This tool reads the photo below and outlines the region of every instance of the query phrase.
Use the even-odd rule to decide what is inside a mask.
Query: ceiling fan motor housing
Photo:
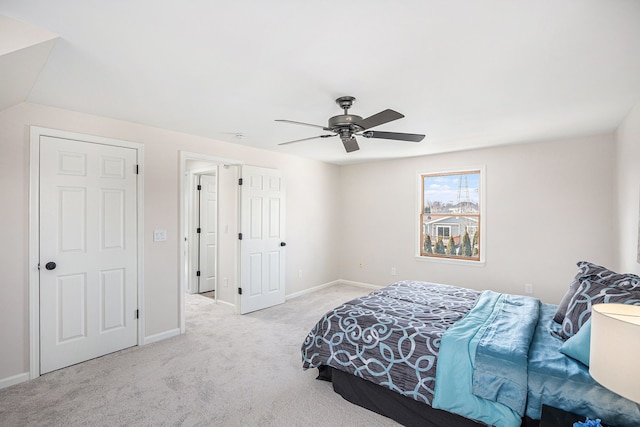
[[[346,127],[349,128],[354,132],[361,132],[362,128],[355,123],[362,121],[362,117],[355,115],[345,114],[347,115],[340,115],[332,117],[328,120],[328,129],[330,129],[334,132]]]

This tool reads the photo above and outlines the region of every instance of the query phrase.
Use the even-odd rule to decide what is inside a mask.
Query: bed
[[[600,302],[622,302],[640,305],[640,278],[632,275],[621,275],[589,262],[580,262],[578,272],[560,305],[544,304],[534,298],[418,281],[402,281],[345,303],[326,313],[308,334],[302,346],[303,369],[319,368],[318,378],[333,382],[333,389],[347,400],[393,419],[404,425],[439,426],[536,426],[540,418],[542,405],[548,405],[584,416],[601,418],[604,423],[615,426],[640,426],[640,405],[612,393],[592,380],[585,364],[569,356],[574,351],[564,349],[580,337],[579,330],[588,325],[590,305]]]

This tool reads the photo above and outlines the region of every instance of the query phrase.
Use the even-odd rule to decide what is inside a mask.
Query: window
[[[437,231],[436,236],[444,238],[448,238],[450,237],[451,227],[449,226],[444,226],[438,225],[437,227]]]
[[[439,173],[425,173],[420,175],[421,189],[420,231],[420,248],[419,253],[421,257],[441,258],[474,261],[481,261],[481,216],[482,212],[481,199],[481,170],[467,170]]]

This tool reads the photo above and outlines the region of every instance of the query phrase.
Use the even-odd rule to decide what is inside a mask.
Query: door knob
[[[285,242],[281,242],[280,245],[281,246],[283,247],[287,245],[286,244]]]
[[[57,266],[55,262],[48,262],[45,266],[46,269],[49,270],[54,270],[56,267]]]

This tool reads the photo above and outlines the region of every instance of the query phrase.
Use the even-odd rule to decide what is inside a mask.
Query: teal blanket
[[[436,383],[433,407],[442,409],[498,427],[519,427],[524,413],[527,394],[527,355],[539,316],[540,300],[527,297],[484,291],[480,297],[475,307],[463,318],[446,331],[442,339],[436,374]]]

